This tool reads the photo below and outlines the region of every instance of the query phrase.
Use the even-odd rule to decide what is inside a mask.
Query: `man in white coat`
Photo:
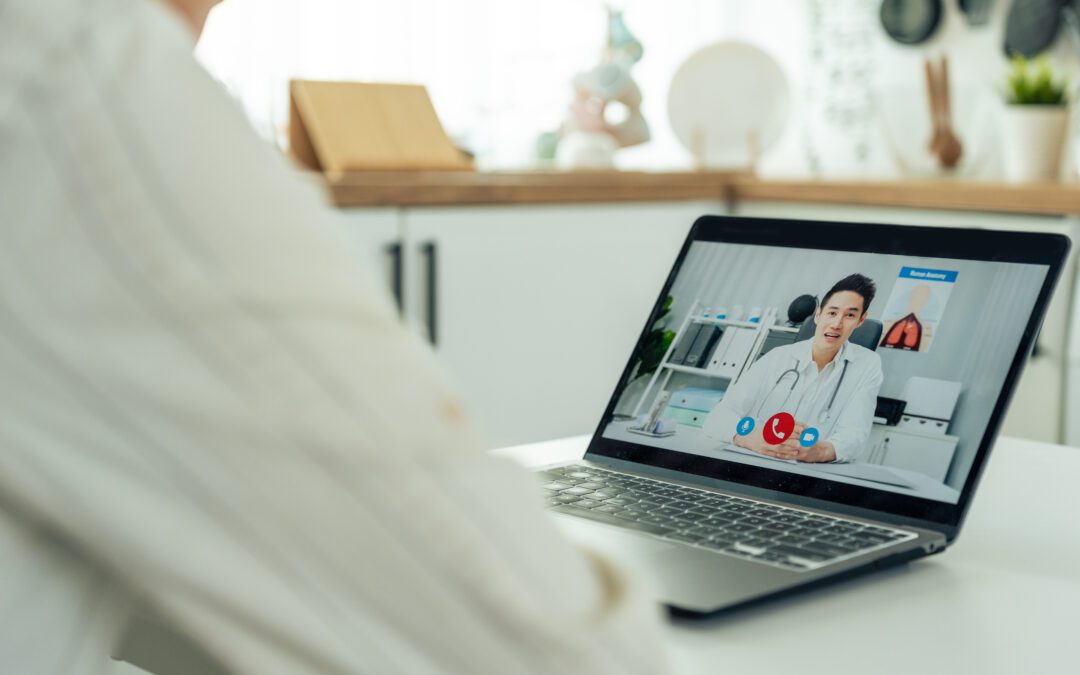
[[[855,462],[865,455],[883,375],[879,354],[849,341],[852,333],[866,321],[877,288],[871,278],[855,273],[838,281],[825,295],[815,313],[815,332],[813,338],[771,350],[754,363],[727,391],[723,399],[710,413],[703,428],[707,435],[766,456],[804,462]],[[784,428],[783,415],[789,416],[789,428]]]

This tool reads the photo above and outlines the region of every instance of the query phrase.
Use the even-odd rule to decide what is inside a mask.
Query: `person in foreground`
[[[6,234],[0,253],[0,374],[4,414],[0,427],[0,673],[84,675],[110,672],[109,655],[136,605],[146,603],[174,630],[189,637],[235,675],[285,673],[650,673],[664,670],[658,609],[647,589],[605,561],[570,546],[545,516],[535,479],[521,468],[492,457],[423,343],[404,329],[373,276],[359,271],[333,214],[275,151],[258,141],[235,106],[192,60],[193,39],[215,2],[204,0],[10,0],[0,3],[0,216]]]

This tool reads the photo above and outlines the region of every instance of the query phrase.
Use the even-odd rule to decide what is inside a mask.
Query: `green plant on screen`
[[[674,331],[667,329],[667,318],[670,312],[674,297],[668,295],[665,300],[660,313],[644,340],[640,351],[637,374],[642,375],[652,373],[658,368],[660,363],[671,344],[675,335]]]

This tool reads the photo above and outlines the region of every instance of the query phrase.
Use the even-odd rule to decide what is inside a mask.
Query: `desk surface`
[[[775,603],[726,618],[704,622],[674,622],[669,631],[673,669],[679,673],[769,673],[801,675],[851,673],[1043,673],[1076,672],[1080,598],[1080,502],[1075,488],[1080,477],[1080,449],[1008,438],[999,439],[958,542],[943,553],[896,570]],[[528,464],[536,465],[581,457],[587,442],[587,436],[505,449],[504,453]]]

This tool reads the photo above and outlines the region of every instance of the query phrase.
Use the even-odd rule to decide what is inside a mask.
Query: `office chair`
[[[851,334],[848,341],[874,351],[880,342],[883,330],[883,325],[879,320],[868,319]],[[816,324],[812,315],[803,320],[796,337],[796,341],[801,341],[813,338],[816,328]]]

